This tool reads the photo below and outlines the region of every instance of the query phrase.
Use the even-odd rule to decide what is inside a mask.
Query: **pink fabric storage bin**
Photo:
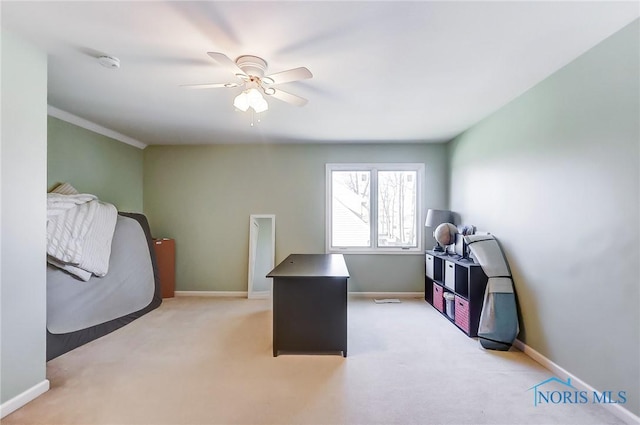
[[[441,312],[444,312],[443,291],[443,289],[439,286],[435,284],[433,286],[433,306]]]
[[[465,333],[469,334],[469,304],[467,300],[456,295],[455,298],[455,324],[462,329]]]

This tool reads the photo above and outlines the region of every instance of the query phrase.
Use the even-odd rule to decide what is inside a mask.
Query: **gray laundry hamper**
[[[505,351],[509,350],[519,331],[518,315],[512,277],[507,261],[496,239],[491,235],[470,235],[464,237],[466,243],[488,278],[480,320],[477,334],[480,342],[484,348]]]

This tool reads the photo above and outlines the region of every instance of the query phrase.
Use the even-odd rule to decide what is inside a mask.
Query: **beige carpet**
[[[282,355],[272,358],[271,335],[271,311],[267,300],[192,298],[166,299],[160,308],[117,331],[49,362],[46,371],[51,384],[50,391],[2,420],[2,425],[23,424],[452,424],[612,424],[622,422],[598,405],[533,405],[533,395],[529,388],[550,377],[550,373],[518,351],[504,352],[484,351],[476,340],[467,337],[423,300],[404,300],[399,304],[377,304],[367,299],[349,299],[348,358],[335,355]]]

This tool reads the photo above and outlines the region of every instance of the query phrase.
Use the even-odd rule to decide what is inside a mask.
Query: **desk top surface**
[[[342,254],[291,254],[270,272],[267,277],[338,277],[349,278],[349,273]]]

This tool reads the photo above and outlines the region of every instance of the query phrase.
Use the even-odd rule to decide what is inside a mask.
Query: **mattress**
[[[119,213],[112,242],[109,271],[104,277],[92,277],[89,281],[84,282],[61,270],[49,265],[47,269],[47,361],[85,343],[114,331],[159,306],[161,302],[160,288],[153,246],[147,220],[143,214]]]

